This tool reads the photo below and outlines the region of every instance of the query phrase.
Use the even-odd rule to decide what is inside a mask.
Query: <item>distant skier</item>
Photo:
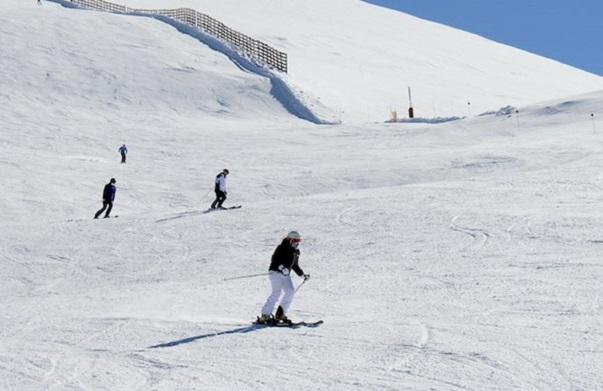
[[[104,218],[108,218],[112,209],[115,196],[116,192],[116,188],[115,184],[116,182],[115,178],[111,178],[109,183],[105,185],[103,192],[103,207],[97,211],[94,217],[96,220],[107,208]]]
[[[222,208],[222,203],[226,200],[227,196],[226,183],[226,178],[229,173],[229,169],[225,169],[217,175],[215,181],[215,188],[214,190],[216,194],[216,198],[211,205],[211,209]]]
[[[310,275],[304,273],[299,264],[299,260],[300,252],[298,248],[302,240],[301,235],[296,231],[291,231],[288,234],[277,247],[273,253],[269,270],[269,275],[272,291],[262,308],[258,322],[269,324],[274,322],[285,323],[291,323],[286,314],[292,302],[295,292],[292,280],[290,274],[291,269],[305,280],[310,279]],[[272,313],[277,302],[281,296],[280,304],[273,318]]]
[[[120,152],[121,156],[121,163],[124,164],[126,163],[126,156],[128,152],[128,150],[125,144],[124,144],[117,150]]]

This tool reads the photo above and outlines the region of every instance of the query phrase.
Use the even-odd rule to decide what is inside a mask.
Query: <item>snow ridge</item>
[[[202,31],[170,18],[162,15],[152,15],[151,17],[164,22],[174,27],[181,32],[195,38],[212,49],[222,53],[226,56],[243,71],[256,74],[266,78],[270,81],[272,87],[270,91],[272,95],[288,112],[297,117],[316,124],[337,124],[341,122],[332,115],[328,115],[320,116],[311,109],[309,104],[304,101],[282,77],[281,75],[267,68],[257,64],[252,59],[232,48],[228,45],[206,33]],[[317,106],[323,106],[318,102],[310,103]],[[133,14],[135,15],[150,17],[146,14]]]
[[[210,48],[223,54],[243,71],[253,73],[268,79],[272,87],[270,91],[273,97],[291,114],[301,119],[317,124],[339,124],[340,120],[327,110],[318,101],[311,98],[304,99],[283,79],[279,73],[259,64],[251,57],[228,44],[199,29],[164,15],[138,12],[126,12],[127,15],[149,17],[159,20],[172,26],[180,32],[196,39]],[[48,0],[70,8],[80,8],[76,5],[65,0]],[[321,108],[320,114],[313,112],[312,107]]]

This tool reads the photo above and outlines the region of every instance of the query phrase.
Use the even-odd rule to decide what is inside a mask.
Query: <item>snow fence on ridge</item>
[[[189,26],[199,29],[216,38],[231,45],[235,48],[259,63],[281,72],[287,73],[287,54],[276,49],[258,40],[254,39],[231,28],[219,21],[205,14],[189,8],[165,9],[139,9],[113,3],[102,0],[68,0],[79,7],[116,13],[158,16],[163,16],[177,21]]]
[[[340,120],[336,118],[333,112],[311,97],[302,98],[300,93],[296,93],[285,80],[288,67],[287,54],[259,41],[230,28],[216,19],[192,9],[186,8],[153,10],[132,8],[102,0],[49,0],[69,8],[80,8],[138,16],[152,17],[171,25],[181,32],[197,39],[212,49],[220,52],[225,55],[242,70],[254,73],[269,79],[271,83],[271,94],[288,112],[297,117],[318,124],[339,124]]]

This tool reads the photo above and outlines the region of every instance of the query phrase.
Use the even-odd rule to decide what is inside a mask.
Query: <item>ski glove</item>
[[[305,274],[303,275],[304,281],[305,281],[309,280],[311,276],[309,274]]]
[[[290,272],[288,268],[285,268],[282,264],[281,266],[280,264],[279,269],[284,276],[289,276]]]

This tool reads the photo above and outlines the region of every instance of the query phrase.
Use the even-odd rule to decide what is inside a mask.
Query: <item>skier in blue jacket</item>
[[[105,185],[103,192],[103,207],[97,211],[94,217],[96,220],[107,208],[104,218],[108,218],[112,209],[115,196],[116,192],[116,188],[115,184],[116,182],[115,178],[111,178],[109,183]]]
[[[126,163],[126,156],[128,152],[128,150],[125,144],[124,144],[117,150],[120,152],[121,156],[121,163],[124,164]]]

